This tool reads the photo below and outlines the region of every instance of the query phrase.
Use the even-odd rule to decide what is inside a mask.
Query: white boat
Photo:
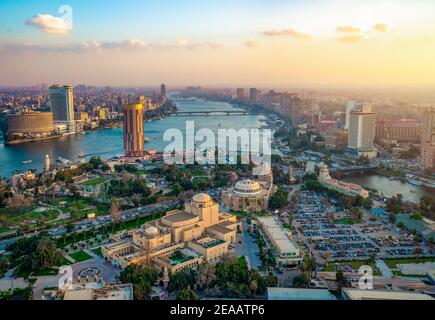
[[[32,163],[32,160],[26,160],[21,162],[23,163],[21,164],[27,164]]]
[[[433,182],[425,181],[424,183],[423,181],[423,186],[429,187],[431,188],[435,188],[435,182]]]
[[[422,182],[418,180],[412,179],[408,179],[408,182],[413,185],[417,186],[421,186],[422,184]]]

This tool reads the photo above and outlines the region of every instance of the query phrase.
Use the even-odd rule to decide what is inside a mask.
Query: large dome
[[[260,193],[262,189],[259,183],[255,181],[249,179],[245,179],[236,183],[234,190],[236,193],[241,194],[249,195],[256,194]]]
[[[202,193],[197,193],[199,194],[194,195],[192,199],[192,201],[196,202],[197,203],[206,203],[212,201],[212,199],[208,194]]]
[[[156,227],[152,226],[149,227],[145,229],[145,233],[149,236],[153,236],[158,235],[159,231]]]

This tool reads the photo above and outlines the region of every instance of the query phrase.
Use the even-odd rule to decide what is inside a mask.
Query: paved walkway
[[[243,225],[241,226],[242,234],[237,234],[237,241],[241,240],[242,244],[236,243],[236,247],[232,250],[236,255],[238,257],[245,256],[247,263],[250,268],[257,269],[262,266],[262,263],[259,256],[254,253],[259,252],[258,245],[254,242],[251,236],[249,235],[248,230],[249,226],[247,222],[246,218],[243,218],[241,224]]]
[[[12,290],[18,288],[24,289],[25,288],[28,286],[28,282],[22,278],[12,279],[14,278],[4,278],[0,280],[0,291],[7,291],[11,289]]]
[[[107,262],[103,257],[95,253],[91,250],[87,248],[83,249],[84,253],[85,252],[95,259],[101,263],[103,263]]]
[[[77,262],[72,258],[72,257],[67,254],[64,256],[65,258],[66,259],[73,264]]]
[[[377,260],[376,261],[376,265],[382,274],[386,279],[391,279],[394,275],[390,269],[383,260],[379,259]]]

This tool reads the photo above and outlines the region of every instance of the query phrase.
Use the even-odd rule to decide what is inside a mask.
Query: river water
[[[416,186],[409,183],[398,180],[390,180],[388,177],[381,174],[371,173],[362,173],[364,174],[354,173],[356,174],[343,175],[340,180],[351,183],[354,183],[368,188],[377,190],[381,193],[383,193],[385,197],[391,197],[399,194],[403,195],[404,200],[419,203],[421,196],[428,196],[435,199],[435,189],[422,186]],[[323,162],[309,161],[307,163],[307,171],[314,172],[315,166],[319,166],[323,165]]]
[[[13,174],[15,170],[37,169],[39,172],[43,167],[45,154],[49,154],[53,161],[59,157],[71,160],[77,161],[81,152],[87,155],[87,159],[94,155],[107,159],[123,153],[123,128],[113,128],[89,132],[83,135],[67,136],[55,139],[10,146],[6,146],[0,140],[0,176],[7,177]],[[163,134],[168,129],[175,128],[180,129],[184,134],[186,126],[186,121],[194,121],[196,131],[202,128],[208,128],[216,133],[218,129],[235,129],[242,128],[253,129],[260,128],[264,115],[241,115],[177,116],[173,115],[160,120],[145,122],[144,128],[146,137],[151,140],[145,144],[145,148],[161,151],[171,142],[163,141]],[[211,101],[194,98],[185,99],[175,98],[179,111],[230,111],[243,110],[228,103]],[[21,162],[32,159],[32,163],[25,164]]]
[[[402,194],[404,199],[415,203],[419,203],[421,196],[427,196],[431,197],[435,199],[435,189],[422,186],[416,186],[411,184],[407,182],[403,182],[399,180],[391,180],[386,176],[378,174],[355,174],[353,175],[345,176],[341,177],[341,180],[358,184],[370,188],[375,189],[382,193],[387,197],[391,197],[397,194]]]
[[[87,159],[94,155],[107,159],[123,153],[123,128],[114,128],[90,132],[83,135],[68,136],[56,139],[29,143],[12,146],[5,146],[0,140],[0,176],[9,177],[17,169],[22,170],[35,169],[39,171],[43,168],[45,154],[49,154],[52,160],[60,157],[75,161],[79,159],[78,155],[82,152],[87,155]],[[238,129],[242,127],[249,129],[260,128],[264,116],[258,115],[242,115],[238,116],[213,115],[209,116],[171,116],[163,119],[144,123],[145,134],[150,140],[144,147],[161,151],[171,142],[163,141],[163,134],[168,129],[175,128],[179,129],[184,133],[187,121],[195,121],[195,131],[204,128],[208,128],[215,132],[220,128],[227,129]],[[343,176],[342,180],[359,184],[377,190],[388,197],[401,193],[406,200],[418,202],[422,195],[435,197],[435,190],[420,186],[416,186],[396,180],[390,180],[386,176],[375,174],[356,175]],[[175,98],[179,111],[221,111],[242,110],[232,105],[222,102],[217,102],[194,98],[188,99]],[[33,160],[28,164],[21,164],[26,160]]]

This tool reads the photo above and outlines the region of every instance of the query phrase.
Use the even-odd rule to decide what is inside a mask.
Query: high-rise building
[[[359,157],[363,156],[364,157],[373,158],[377,156],[377,151],[373,144],[374,143],[375,127],[375,115],[372,111],[371,105],[363,104],[358,110],[354,109],[350,114],[349,121],[349,126],[348,147],[349,151]]]
[[[423,114],[422,123],[421,136],[421,140],[422,144],[430,142],[435,142],[435,108],[431,107],[431,108],[426,109]]]
[[[237,88],[236,91],[237,99],[242,100],[244,99],[244,89],[242,88]]]
[[[123,117],[124,133],[124,147],[126,156],[140,156],[144,154],[144,138],[143,115],[143,104],[131,103],[133,104],[127,104],[123,106],[123,111],[124,119]]]
[[[422,120],[421,137],[421,162],[424,168],[431,170],[435,169],[435,108],[431,107],[424,111]]]
[[[26,112],[24,113],[8,115],[7,117],[8,123],[8,134],[11,135],[38,134],[48,134],[52,133],[54,129],[53,122],[53,113],[49,112]]]
[[[376,126],[375,135],[376,139],[380,140],[381,139],[403,141],[418,141],[420,138],[420,131],[421,125],[417,120],[411,119],[402,119],[400,120],[381,120],[376,122]]]
[[[433,143],[425,143],[421,148],[421,160],[422,166],[426,169],[431,170],[435,170],[435,142],[431,142]]]
[[[346,104],[346,110],[345,125],[344,129],[347,130],[349,130],[350,114],[356,106],[355,103],[355,101],[349,100]]]
[[[74,122],[73,95],[73,86],[65,86],[53,85],[49,87],[50,102],[51,106],[51,110],[53,113],[53,117],[54,121],[65,122],[69,124]]]
[[[325,147],[326,149],[335,150],[345,150],[347,146],[348,140],[348,132],[340,129],[335,126],[331,126],[326,129],[325,140]]]
[[[256,104],[258,101],[258,89],[256,88],[250,88],[250,103],[252,104]]]
[[[160,91],[160,96],[162,97],[166,97],[166,86],[165,84],[161,84]]]

